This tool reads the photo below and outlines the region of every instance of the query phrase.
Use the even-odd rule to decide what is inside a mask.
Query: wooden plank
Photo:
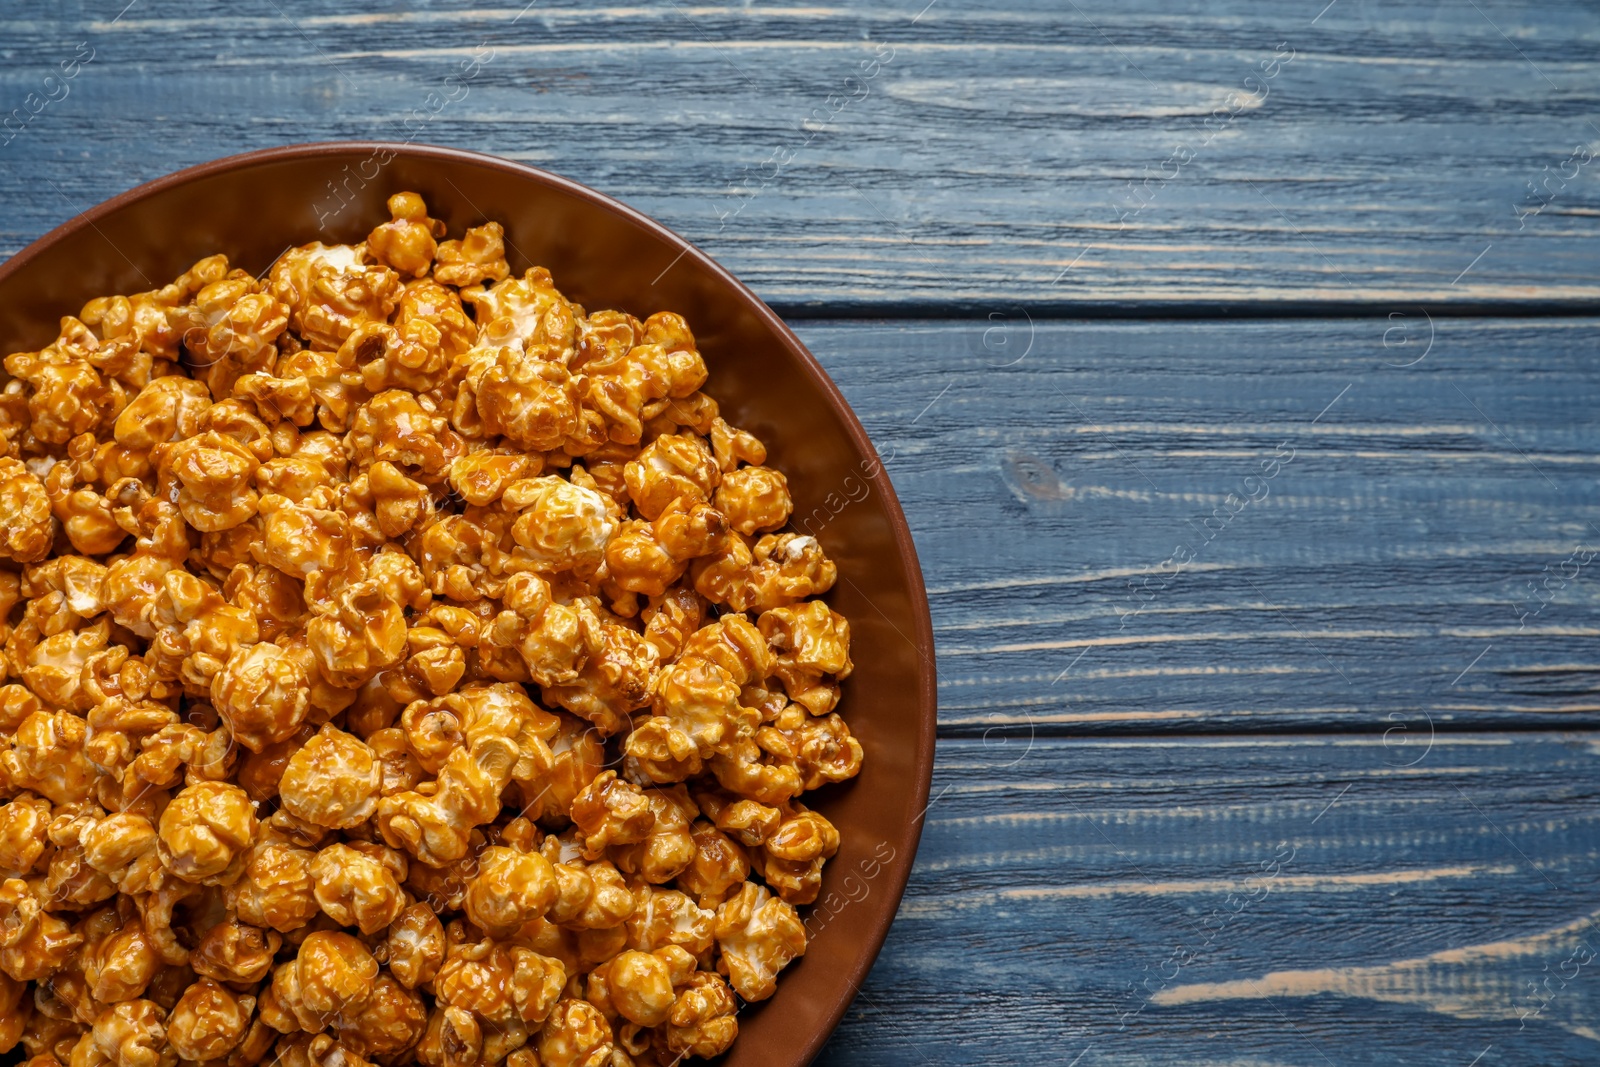
[[[1600,723],[1600,436],[1597,320],[1413,318],[1228,322],[1048,322],[998,316],[964,321],[802,324],[801,335],[835,377],[876,441],[911,521],[932,599],[944,735],[1013,731],[1386,729],[1405,721],[1415,729]],[[827,535],[827,510],[798,521]]]
[[[1421,759],[1380,739],[1058,740],[1007,749],[974,740],[941,742],[930,811],[915,872],[883,955],[819,1064],[894,1067],[931,1064],[1222,1065],[1537,1065],[1594,1063],[1600,1056],[1600,938],[1593,887],[1600,872],[1600,746],[1589,736],[1528,734],[1441,736]]]
[[[629,201],[707,248],[782,310],[805,312],[959,302],[987,309],[995,295],[1059,308],[1311,304],[1566,303],[1593,307],[1600,298],[1597,266],[1600,8],[1553,2],[1310,3],[996,0],[959,4],[904,0],[876,9],[697,3],[594,8],[574,2],[439,4],[393,13],[288,0],[220,9],[200,0],[29,0],[9,5],[0,53],[0,110],[20,108],[0,141],[0,255],[131,184],[228,153],[290,141],[347,138],[413,139],[479,149],[550,168]],[[462,62],[489,56],[462,82]]]

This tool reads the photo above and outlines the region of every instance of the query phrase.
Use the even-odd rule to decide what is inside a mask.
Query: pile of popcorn
[[[800,795],[859,773],[863,751],[835,710],[850,665],[848,623],[821,600],[837,573],[813,538],[785,532],[792,499],[758,439],[722,420],[691,331],[677,314],[586,313],[537,268],[512,278],[494,221],[450,241],[417,194],[399,192],[364,244],[291,248],[259,280],[213,255],[162,289],[91,300],[46,349],[7,355],[0,414],[0,1048],[35,1067],[364,1066],[625,1067],[720,1055],[734,1040],[740,1003],[771,997],[778,972],[807,948],[796,906],[812,902],[840,836]]]

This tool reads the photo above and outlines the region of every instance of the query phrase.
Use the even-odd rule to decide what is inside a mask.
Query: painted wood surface
[[[842,388],[878,445],[913,527],[933,604],[943,734],[1302,729],[1416,730],[1600,722],[1600,433],[1599,320],[1424,318],[1194,322],[1033,322],[1018,315],[950,322],[801,323],[800,333]],[[826,541],[826,509],[813,522]]]
[[[915,873],[883,954],[819,1065],[1075,1064],[1079,1067],[1153,1064],[1348,1067],[1591,1064],[1600,1060],[1600,904],[1593,891],[1600,868],[1600,745],[1591,734],[1442,734],[1428,747],[1374,737],[984,741],[941,741],[930,810]]]
[[[876,307],[993,308],[998,295],[1039,308],[1324,304],[1597,304],[1600,147],[1600,11],[1592,5],[1498,0],[1170,3],[1165,0],[898,0],[874,7],[665,2],[603,7],[566,0],[407,4],[404,11],[290,0],[224,5],[188,0],[12,0],[0,16],[0,112],[14,115],[0,139],[0,254],[134,183],[233,152],[286,142],[340,138],[410,139],[479,149],[553,169],[628,201],[703,245],[783,311],[816,313]]]

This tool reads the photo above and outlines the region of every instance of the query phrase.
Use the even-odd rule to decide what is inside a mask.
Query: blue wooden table
[[[283,142],[358,137],[460,145],[547,167],[632,203],[708,249],[787,316],[840,384],[889,460],[926,567],[937,631],[941,737],[927,832],[900,916],[874,973],[822,1059],[829,1064],[1543,1064],[1600,1062],[1600,893],[1600,422],[1600,9],[1553,2],[913,0],[866,8],[734,4],[414,3],[401,13],[299,0],[10,0],[0,18],[1,255],[131,184],[222,155]]]

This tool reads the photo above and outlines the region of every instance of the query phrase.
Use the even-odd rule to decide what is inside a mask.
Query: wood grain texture
[[[1600,872],[1600,746],[1588,735],[1441,735],[1425,753],[1369,738],[1057,740],[1007,746],[975,740],[941,741],[930,810],[915,872],[883,955],[819,1064],[872,1066],[1040,1063],[1093,1067],[1156,1064],[1346,1067],[1353,1065],[1496,1065],[1586,1064],[1600,1059],[1600,957],[1594,884]]]
[[[1238,729],[1440,729],[1600,722],[1600,438],[1599,321],[1584,319],[1438,319],[1412,318],[1234,322],[1031,322],[1019,316],[955,322],[804,323],[799,333],[839,383],[879,447],[913,528],[932,600],[943,734]],[[831,504],[796,520],[826,539]]]
[[[904,0],[873,9],[675,2],[601,8],[565,0],[502,4],[422,3],[391,13],[289,0],[223,6],[188,0],[23,0],[0,15],[0,113],[19,108],[0,155],[0,255],[131,184],[231,152],[294,141],[346,138],[412,139],[478,149],[556,170],[630,202],[704,246],[778,308],[794,313],[960,303],[989,310],[999,293],[1032,306],[1059,308],[1311,304],[1597,304],[1600,11],[1589,5],[1474,0],[1334,3],[990,0],[969,4]],[[94,56],[68,83],[52,82],[83,44]],[[463,82],[460,65],[474,54],[491,56]]]

